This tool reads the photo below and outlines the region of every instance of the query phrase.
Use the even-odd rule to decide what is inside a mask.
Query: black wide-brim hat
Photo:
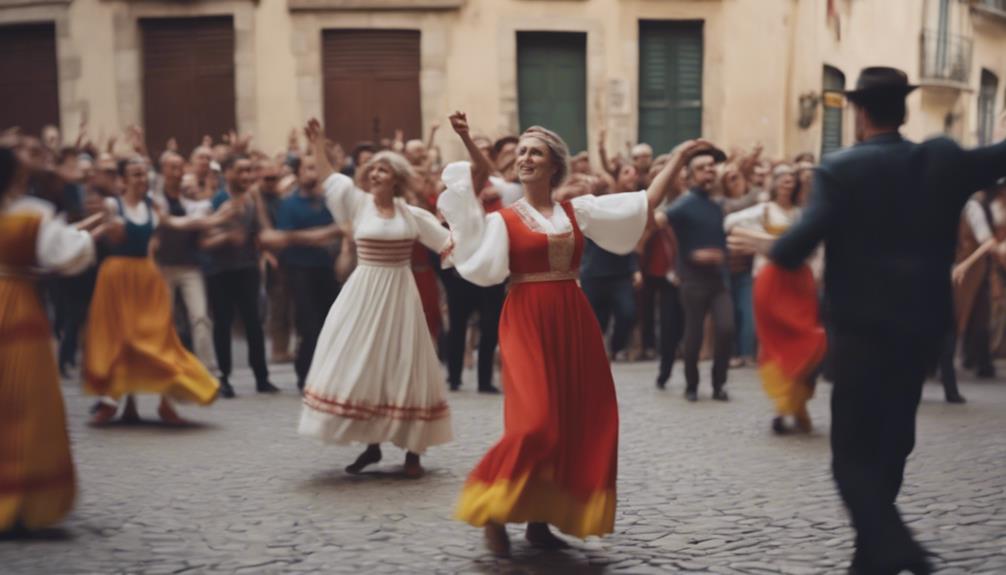
[[[864,68],[857,79],[856,88],[843,93],[850,101],[859,102],[877,97],[905,97],[919,86],[910,84],[906,73],[896,68],[878,66]]]
[[[719,148],[714,146],[712,147],[707,147],[699,149],[690,155],[687,159],[686,164],[689,164],[694,158],[702,156],[711,156],[713,159],[715,164],[719,164],[724,162],[727,160],[727,156],[725,152]]]

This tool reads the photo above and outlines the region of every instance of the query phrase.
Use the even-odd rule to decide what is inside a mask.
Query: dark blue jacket
[[[898,134],[889,132],[825,157],[815,175],[811,199],[799,222],[776,242],[769,257],[787,268],[798,268],[822,240],[825,244],[825,303],[830,325],[841,333],[935,337],[944,335],[951,325],[951,273],[961,209],[972,193],[993,184],[1006,173],[1006,142],[984,148],[964,150],[948,138],[933,139],[920,144],[905,140]]]

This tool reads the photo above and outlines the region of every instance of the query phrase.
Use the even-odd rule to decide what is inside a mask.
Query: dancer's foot
[[[510,557],[510,541],[504,525],[493,523],[488,523],[484,528],[484,536],[487,548],[491,553],[497,557]]]
[[[744,357],[738,357],[740,356],[732,358],[729,362],[729,367],[733,369],[745,367],[747,365]]]
[[[686,390],[684,396],[687,401],[692,402],[697,402],[698,400],[697,392],[693,390]]]
[[[796,429],[803,433],[808,434],[812,432],[813,428],[812,422],[808,414],[799,414],[795,416]]]
[[[121,417],[121,421],[125,423],[132,424],[138,423],[142,420],[139,415],[134,396],[131,395],[127,397],[125,408]]]
[[[487,386],[481,386],[477,389],[479,393],[488,394],[501,394],[500,390],[494,386],[491,385]]]
[[[959,393],[955,393],[953,394],[947,394],[945,398],[947,403],[956,404],[962,404],[966,403],[966,398]]]
[[[345,472],[352,474],[358,474],[367,466],[381,461],[382,457],[382,453],[379,444],[374,444],[368,446],[364,452],[360,454],[354,463],[345,468]]]
[[[406,455],[404,469],[404,474],[406,478],[413,479],[419,479],[426,473],[420,462],[420,455],[412,452],[407,452]]]
[[[662,390],[666,389],[666,385],[668,378],[662,376],[658,376],[656,380],[656,387],[661,390]]]
[[[233,388],[229,382],[228,377],[220,377],[219,380],[220,385],[219,394],[222,397],[226,399],[234,398],[236,395]]]
[[[772,421],[771,427],[773,432],[777,435],[785,435],[789,434],[791,430],[787,425],[783,416],[776,416]]]
[[[278,393],[280,390],[272,384],[268,380],[264,380],[256,383],[256,391],[259,393]]]
[[[93,415],[90,421],[90,425],[105,425],[111,422],[114,418],[117,412],[117,405],[101,402],[100,402],[92,409]]]
[[[272,364],[286,364],[293,363],[294,359],[294,356],[288,352],[284,351],[275,351],[275,349],[272,353]]]
[[[158,410],[158,415],[164,423],[171,425],[184,425],[189,422],[180,416],[179,416],[171,404],[167,399],[162,397]]]
[[[569,547],[569,544],[552,533],[546,523],[536,523],[528,523],[525,538],[532,546],[544,549],[564,549]]]
[[[718,389],[713,391],[713,400],[720,401],[724,402],[729,401],[729,397],[727,393],[724,389]]]
[[[461,382],[457,381],[448,381],[448,386],[450,390],[450,391],[454,392],[458,391],[461,387]]]

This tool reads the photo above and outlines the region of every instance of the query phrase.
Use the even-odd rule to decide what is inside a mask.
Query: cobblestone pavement
[[[430,451],[424,460],[429,474],[415,482],[398,475],[403,454],[391,446],[373,473],[353,478],[342,471],[360,449],[324,446],[295,434],[299,403],[290,366],[273,367],[273,380],[285,390],[278,396],[256,396],[249,371],[239,370],[234,380],[240,398],[182,412],[201,424],[184,430],[154,425],[92,429],[84,424],[90,399],[80,395],[76,383],[64,382],[79,479],[78,506],[62,527],[29,540],[0,540],[0,572],[5,573],[421,573],[776,573],[795,574],[843,573],[851,552],[851,532],[829,476],[827,385],[811,405],[819,430],[810,437],[775,437],[768,431],[769,407],[752,369],[732,371],[729,405],[708,400],[708,386],[694,406],[683,401],[681,373],[676,373],[667,392],[658,392],[653,385],[654,363],[616,364],[622,426],[616,532],[608,538],[574,542],[569,552],[542,553],[528,548],[513,525],[514,558],[498,561],[484,553],[480,531],[452,520],[453,504],[466,474],[501,432],[501,398],[475,394],[470,372],[464,390],[451,396],[456,442]],[[977,383],[964,379],[961,389],[970,401],[966,406],[944,405],[939,385],[928,384],[921,409],[918,445],[910,461],[900,508],[923,542],[938,554],[942,573],[1006,573],[1006,383]],[[144,396],[140,412],[153,418],[157,400]]]

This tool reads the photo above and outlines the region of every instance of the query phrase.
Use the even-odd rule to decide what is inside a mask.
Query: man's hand
[[[954,287],[958,287],[962,286],[965,279],[967,275],[968,269],[965,265],[960,264],[955,266],[952,270],[952,283]]]
[[[323,129],[320,122],[317,118],[311,118],[306,125],[304,132],[307,140],[310,145],[314,145],[317,141],[323,137]]]

